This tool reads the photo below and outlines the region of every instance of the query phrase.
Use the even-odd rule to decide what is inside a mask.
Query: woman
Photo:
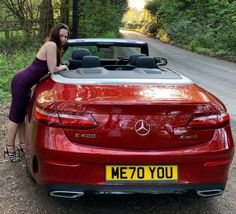
[[[8,130],[8,140],[4,152],[4,157],[7,155],[10,161],[15,162],[20,160],[19,156],[16,155],[16,148],[15,144],[16,134],[18,133],[20,143],[17,149],[24,153],[25,137],[25,126],[24,119],[25,121],[26,110],[30,100],[30,95],[31,87],[37,83],[41,78],[49,73],[52,73],[67,69],[68,69],[66,65],[61,65],[61,55],[63,54],[64,48],[69,36],[69,28],[64,24],[57,24],[51,31],[49,37],[39,50],[32,64],[27,67],[16,74],[14,76],[11,83],[12,95],[12,101],[9,116],[9,120],[7,128]]]

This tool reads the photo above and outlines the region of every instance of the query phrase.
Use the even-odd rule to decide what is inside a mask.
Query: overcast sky
[[[129,6],[129,7],[133,8],[142,9],[144,7],[145,1],[146,0],[128,0]]]

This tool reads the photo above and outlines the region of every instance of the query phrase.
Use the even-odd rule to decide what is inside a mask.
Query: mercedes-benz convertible
[[[217,196],[223,193],[228,177],[228,173],[234,151],[234,145],[230,125],[230,118],[225,107],[219,99],[194,83],[188,78],[168,68],[166,59],[149,55],[148,45],[145,41],[120,39],[72,39],[68,41],[68,47],[64,55],[64,63],[68,63],[69,69],[51,75],[40,82],[34,89],[26,118],[27,132],[27,143],[26,158],[28,174],[40,185],[46,187],[51,196],[67,198],[76,198],[86,194],[130,194],[137,193],[160,194],[166,193],[175,194],[193,194],[203,197]]]

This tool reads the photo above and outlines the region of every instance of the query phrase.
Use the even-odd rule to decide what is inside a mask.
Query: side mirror
[[[167,65],[168,62],[166,58],[160,57],[154,57],[155,62],[157,66],[163,66]]]

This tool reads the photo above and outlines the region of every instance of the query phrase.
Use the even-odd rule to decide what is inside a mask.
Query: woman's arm
[[[57,66],[57,47],[56,43],[49,41],[45,43],[46,55],[47,61],[47,65],[50,73],[59,72],[57,71],[66,70],[64,69],[68,70],[68,67],[65,65],[61,65]]]

